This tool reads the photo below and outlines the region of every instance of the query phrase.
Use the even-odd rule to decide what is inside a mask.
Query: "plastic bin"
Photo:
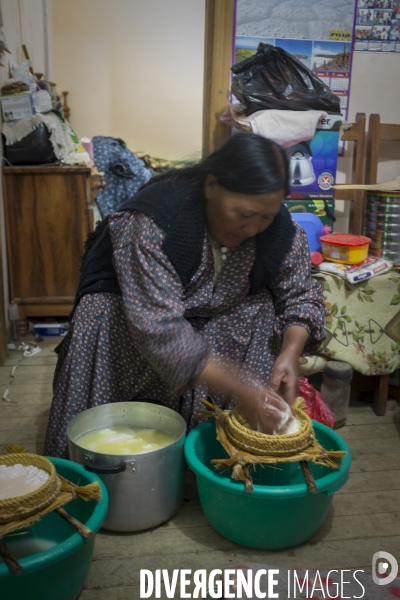
[[[322,244],[322,252],[325,259],[334,262],[342,264],[357,264],[362,262],[367,258],[369,245],[372,241],[371,238],[359,235],[343,233],[333,233],[321,237],[320,240]]]
[[[316,533],[324,521],[332,501],[333,495],[347,482],[351,461],[351,456],[347,444],[336,432],[317,422],[313,422],[315,433],[319,442],[328,450],[343,450],[348,452],[342,461],[342,467],[336,471],[309,463],[318,488],[318,493],[309,493],[299,463],[284,463],[268,466],[257,466],[253,473],[254,490],[250,493],[245,491],[244,483],[232,480],[228,470],[222,474],[214,469],[210,459],[228,456],[216,438],[215,422],[204,422],[191,431],[185,443],[185,454],[188,465],[196,474],[199,496],[205,516],[217,532],[235,543],[258,549],[279,549],[291,547],[306,541]]]
[[[23,568],[23,572],[16,576],[0,557],[0,597],[5,600],[76,600],[83,587],[92,559],[95,537],[85,539],[74,528],[53,512],[46,515],[29,530],[27,535],[5,537],[4,541],[17,558]],[[55,466],[57,473],[75,483],[86,485],[95,481],[100,483],[102,496],[101,500],[85,502],[81,498],[65,505],[65,510],[82,522],[95,533],[99,530],[106,515],[108,504],[107,489],[97,476],[87,471],[80,465],[68,460],[48,457]],[[39,543],[41,548],[47,548],[40,552],[36,550]]]
[[[322,227],[322,223],[321,219],[317,216],[311,213],[291,213],[292,219],[296,221],[304,230],[306,234],[309,247],[311,253],[315,251],[319,251],[321,249],[321,245],[320,238],[323,232]]]

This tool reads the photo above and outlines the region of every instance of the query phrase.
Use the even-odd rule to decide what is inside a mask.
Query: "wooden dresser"
[[[10,290],[10,301],[18,304],[21,334],[27,332],[27,317],[68,316],[72,308],[79,279],[79,272],[85,241],[89,232],[94,229],[93,201],[98,189],[105,186],[98,174],[94,175],[89,167],[60,166],[3,167],[4,198]]]

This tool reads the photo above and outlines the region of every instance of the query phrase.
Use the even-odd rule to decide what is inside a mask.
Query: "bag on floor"
[[[333,428],[335,421],[335,416],[334,414],[323,401],[320,393],[310,384],[306,378],[300,376],[299,381],[299,395],[303,397],[307,406],[306,412],[310,418],[323,424],[331,428]]]

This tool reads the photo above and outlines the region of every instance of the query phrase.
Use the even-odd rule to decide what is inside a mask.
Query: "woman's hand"
[[[298,394],[298,358],[297,354],[289,352],[283,352],[278,357],[275,363],[272,377],[270,383],[270,387],[276,392],[281,395],[288,404],[292,405]]]
[[[265,433],[272,434],[282,429],[290,419],[292,415],[289,405],[269,386],[264,388],[259,386],[251,385],[247,385],[239,382],[233,371],[222,370],[211,362],[204,368],[198,380],[205,382],[210,389],[223,389],[227,395],[236,396],[242,412],[250,426],[254,429]]]
[[[303,326],[292,326],[284,332],[283,338],[282,349],[275,363],[272,377],[270,383],[270,387],[279,394],[291,405],[292,405],[298,394],[298,362],[301,355],[308,337],[308,332]]]
[[[290,406],[273,390],[269,387],[265,388],[260,388],[252,386],[242,386],[236,393],[241,411],[252,429],[268,434],[273,434],[281,431],[285,427],[292,416]]]

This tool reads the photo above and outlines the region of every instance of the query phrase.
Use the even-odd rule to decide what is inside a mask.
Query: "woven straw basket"
[[[266,435],[262,433],[252,430],[246,422],[238,407],[236,407],[231,411],[225,427],[226,433],[232,443],[238,448],[252,454],[258,456],[281,457],[287,457],[295,455],[309,447],[312,443],[314,439],[314,434],[311,420],[307,414],[300,408],[302,404],[298,403],[293,406],[292,411],[293,415],[300,422],[301,426],[298,432],[290,434],[285,434],[277,436]]]
[[[231,478],[246,482],[246,491],[252,491],[253,487],[251,472],[251,466],[258,464],[271,464],[295,462],[299,462],[311,491],[316,490],[312,475],[305,463],[309,462],[335,469],[339,468],[343,457],[346,453],[342,451],[325,450],[318,442],[315,436],[311,419],[305,412],[306,406],[303,398],[298,397],[292,407],[293,416],[299,420],[300,428],[298,432],[289,434],[277,435],[268,435],[251,429],[237,406],[231,411],[221,410],[213,401],[201,400],[206,408],[198,411],[198,417],[214,417],[216,422],[216,430],[217,438],[227,453],[229,458],[216,458],[211,461],[217,469],[223,469],[227,467],[233,467]]]
[[[25,466],[34,466],[45,471],[49,474],[48,480],[40,487],[36,490],[22,496],[0,500],[0,523],[7,523],[11,521],[22,519],[41,511],[55,500],[60,492],[61,482],[57,475],[54,467],[52,463],[44,457],[33,454],[23,453],[15,453],[2,456],[0,456],[0,465],[11,466],[15,464],[21,464]]]

